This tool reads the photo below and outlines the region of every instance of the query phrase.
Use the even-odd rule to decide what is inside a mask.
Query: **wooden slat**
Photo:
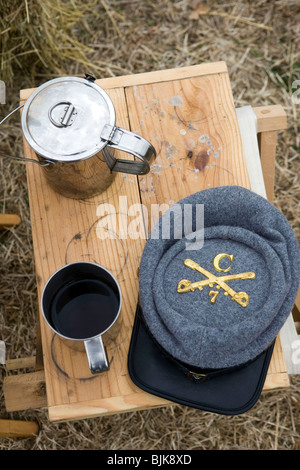
[[[283,130],[287,128],[287,117],[285,111],[281,105],[272,105],[268,106],[254,107],[253,109],[257,118],[257,131],[258,133],[270,131],[278,131]]]
[[[149,84],[126,88],[126,97],[128,105],[131,127],[137,133],[146,135],[155,146],[158,154],[149,174],[139,178],[142,203],[148,208],[148,216],[151,212],[151,204],[164,204],[171,205],[186,196],[200,190],[215,186],[239,184],[250,189],[250,185],[235,111],[233,103],[228,75],[221,74],[163,83]]]
[[[35,356],[31,356],[33,357],[28,357],[12,359],[7,359],[6,362],[6,370],[10,371],[11,370],[15,370],[25,368],[34,368],[35,366],[36,360]]]
[[[142,73],[138,74],[113,77],[100,79],[96,80],[96,83],[104,89],[110,89],[130,86],[134,86],[142,84],[148,84],[169,81],[176,79],[188,79],[192,77],[210,75],[223,73],[227,73],[227,64],[223,61],[212,63],[204,63],[196,65],[178,68],[167,69],[156,71]],[[25,89],[20,91],[20,101],[26,100],[35,89],[34,87],[30,89]]]
[[[276,339],[273,353],[268,372],[264,386],[264,391],[268,391],[280,388],[289,387],[290,383],[289,377],[286,371],[286,364],[283,353],[280,334],[279,334]]]
[[[105,398],[106,399],[101,398],[93,400],[83,401],[73,406],[58,405],[51,407],[49,416],[51,421],[62,422],[80,419],[92,418],[99,415],[106,416],[120,413],[138,411],[140,410],[157,408],[174,405],[174,403],[136,389],[133,393]]]
[[[108,268],[117,278],[121,288],[123,299],[122,315],[123,319],[122,332],[117,342],[108,351],[109,357],[113,359],[109,373],[95,376],[90,373],[85,354],[72,351],[55,337],[53,342],[53,334],[41,318],[41,329],[47,387],[47,395],[50,419],[52,419],[52,411],[59,403],[60,409],[65,408],[66,416],[71,408],[80,408],[82,401],[94,400],[98,397],[105,401],[112,396],[130,395],[136,391],[128,376],[126,357],[138,294],[138,268],[143,246],[145,240],[119,240],[117,235],[115,239],[103,241],[97,237],[98,221],[102,217],[98,210],[101,204],[111,204],[119,214],[119,197],[123,196],[129,206],[139,201],[138,183],[136,177],[118,174],[114,183],[103,195],[84,201],[77,201],[60,196],[47,186],[43,172],[37,165],[27,164],[31,218],[39,298],[47,278],[57,269],[66,263],[79,260],[94,261]],[[110,91],[111,98],[119,112],[118,124],[128,128],[126,103],[123,89],[115,89]],[[35,158],[34,154],[25,142],[25,152]],[[101,405],[99,412],[104,409]],[[137,390],[137,397],[141,391]]]
[[[31,421],[12,420],[4,419],[0,419],[0,437],[15,438],[24,438],[36,436],[39,431],[39,427],[37,422]]]
[[[281,105],[269,105],[271,106],[254,107],[253,110],[257,119],[257,127],[258,141],[262,168],[268,201],[273,202],[274,196],[275,167],[277,136],[278,131],[283,130],[287,128],[287,118],[286,113]]]

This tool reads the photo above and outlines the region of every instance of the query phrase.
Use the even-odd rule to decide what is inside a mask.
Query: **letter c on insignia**
[[[222,259],[225,257],[229,258],[231,262],[233,261],[234,257],[234,255],[230,255],[225,253],[221,253],[217,255],[216,255],[213,261],[213,265],[216,271],[221,272],[228,272],[231,268],[231,266],[225,269],[220,268],[219,264],[221,259]]]

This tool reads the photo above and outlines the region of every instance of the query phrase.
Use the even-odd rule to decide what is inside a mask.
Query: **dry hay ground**
[[[300,105],[292,102],[292,82],[300,78],[300,8],[298,0],[253,1],[231,2],[213,1],[209,3],[210,11],[200,1],[104,0],[85,2],[90,7],[68,25],[81,45],[87,46],[82,56],[77,42],[64,47],[63,25],[66,17],[58,13],[66,2],[40,2],[45,11],[38,10],[33,0],[0,3],[3,14],[5,5],[10,5],[13,11],[6,11],[10,24],[2,25],[0,40],[6,37],[6,43],[2,45],[2,73],[14,73],[8,88],[7,104],[1,108],[1,117],[18,104],[18,92],[20,88],[35,86],[59,74],[83,74],[89,66],[100,77],[128,74],[222,60],[227,62],[236,106],[253,105],[282,104],[288,115],[288,130],[280,133],[277,147],[275,203],[290,221],[299,240],[299,202],[300,196],[299,173],[299,149]],[[291,376],[291,387],[287,390],[263,394],[253,409],[241,416],[227,417],[177,406],[60,424],[49,423],[46,410],[31,410],[15,413],[6,413],[2,395],[0,401],[0,418],[36,420],[41,427],[37,437],[22,439],[0,438],[0,449],[139,449],[261,449],[298,449],[300,441],[300,377]],[[0,157],[0,211],[20,214],[22,221],[21,226],[0,232],[1,281],[0,298],[0,338],[5,341],[9,358],[33,355],[35,338],[36,292],[25,168],[23,163]],[[16,116],[0,128],[1,150],[18,155],[23,155],[19,118]],[[2,26],[13,29],[13,36],[9,42]],[[60,48],[53,45],[53,38],[59,38]],[[1,366],[1,385],[6,369]],[[76,6],[79,1],[67,2]]]

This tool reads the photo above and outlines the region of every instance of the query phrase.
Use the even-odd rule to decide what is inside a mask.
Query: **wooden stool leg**
[[[36,335],[36,349],[35,366],[35,370],[43,370],[44,366],[43,361],[43,357],[42,344],[41,335],[40,322],[39,315],[37,315]]]
[[[282,105],[270,105],[268,106],[255,107],[253,110],[257,118],[257,126],[258,142],[260,153],[262,169],[267,197],[270,202],[273,202],[274,196],[274,185],[275,163],[276,152],[277,132],[287,128],[287,117]]]
[[[39,427],[37,423],[33,421],[24,421],[4,419],[0,419],[0,437],[17,438],[33,437],[33,436],[37,435],[38,431],[39,431]]]
[[[19,225],[21,221],[20,217],[16,214],[0,214],[0,229],[2,229],[6,227],[10,227],[12,226]]]
[[[276,150],[277,138],[277,131],[269,131],[258,134],[258,143],[260,152],[262,171],[263,172],[267,198],[271,202],[273,202],[274,196],[275,165]]]

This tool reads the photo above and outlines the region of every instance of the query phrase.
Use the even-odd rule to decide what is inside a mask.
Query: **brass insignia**
[[[216,289],[223,289],[225,295],[230,296],[232,300],[236,302],[243,307],[246,307],[249,303],[249,295],[245,292],[236,292],[226,283],[229,281],[241,279],[254,279],[256,276],[254,272],[247,272],[230,275],[217,276],[202,267],[197,263],[190,259],[186,259],[184,262],[185,266],[189,267],[190,269],[197,270],[207,278],[201,281],[194,282],[184,279],[179,282],[177,288],[177,293],[183,293],[196,290],[197,289],[202,290],[204,286],[213,287],[216,283]],[[231,266],[225,269],[220,268],[220,262],[222,258],[226,257],[233,261],[235,255],[229,255],[225,253],[221,253],[216,255],[213,261],[213,265],[216,271],[221,272],[228,272],[231,268]],[[210,303],[214,304],[220,291],[214,290],[210,290],[208,294],[210,298]]]
[[[225,253],[221,253],[217,255],[216,255],[213,261],[213,265],[216,271],[221,272],[228,272],[231,268],[231,266],[225,269],[220,268],[219,264],[221,259],[225,258],[226,257],[230,259],[230,261],[233,261],[234,257],[234,255],[229,255]]]

